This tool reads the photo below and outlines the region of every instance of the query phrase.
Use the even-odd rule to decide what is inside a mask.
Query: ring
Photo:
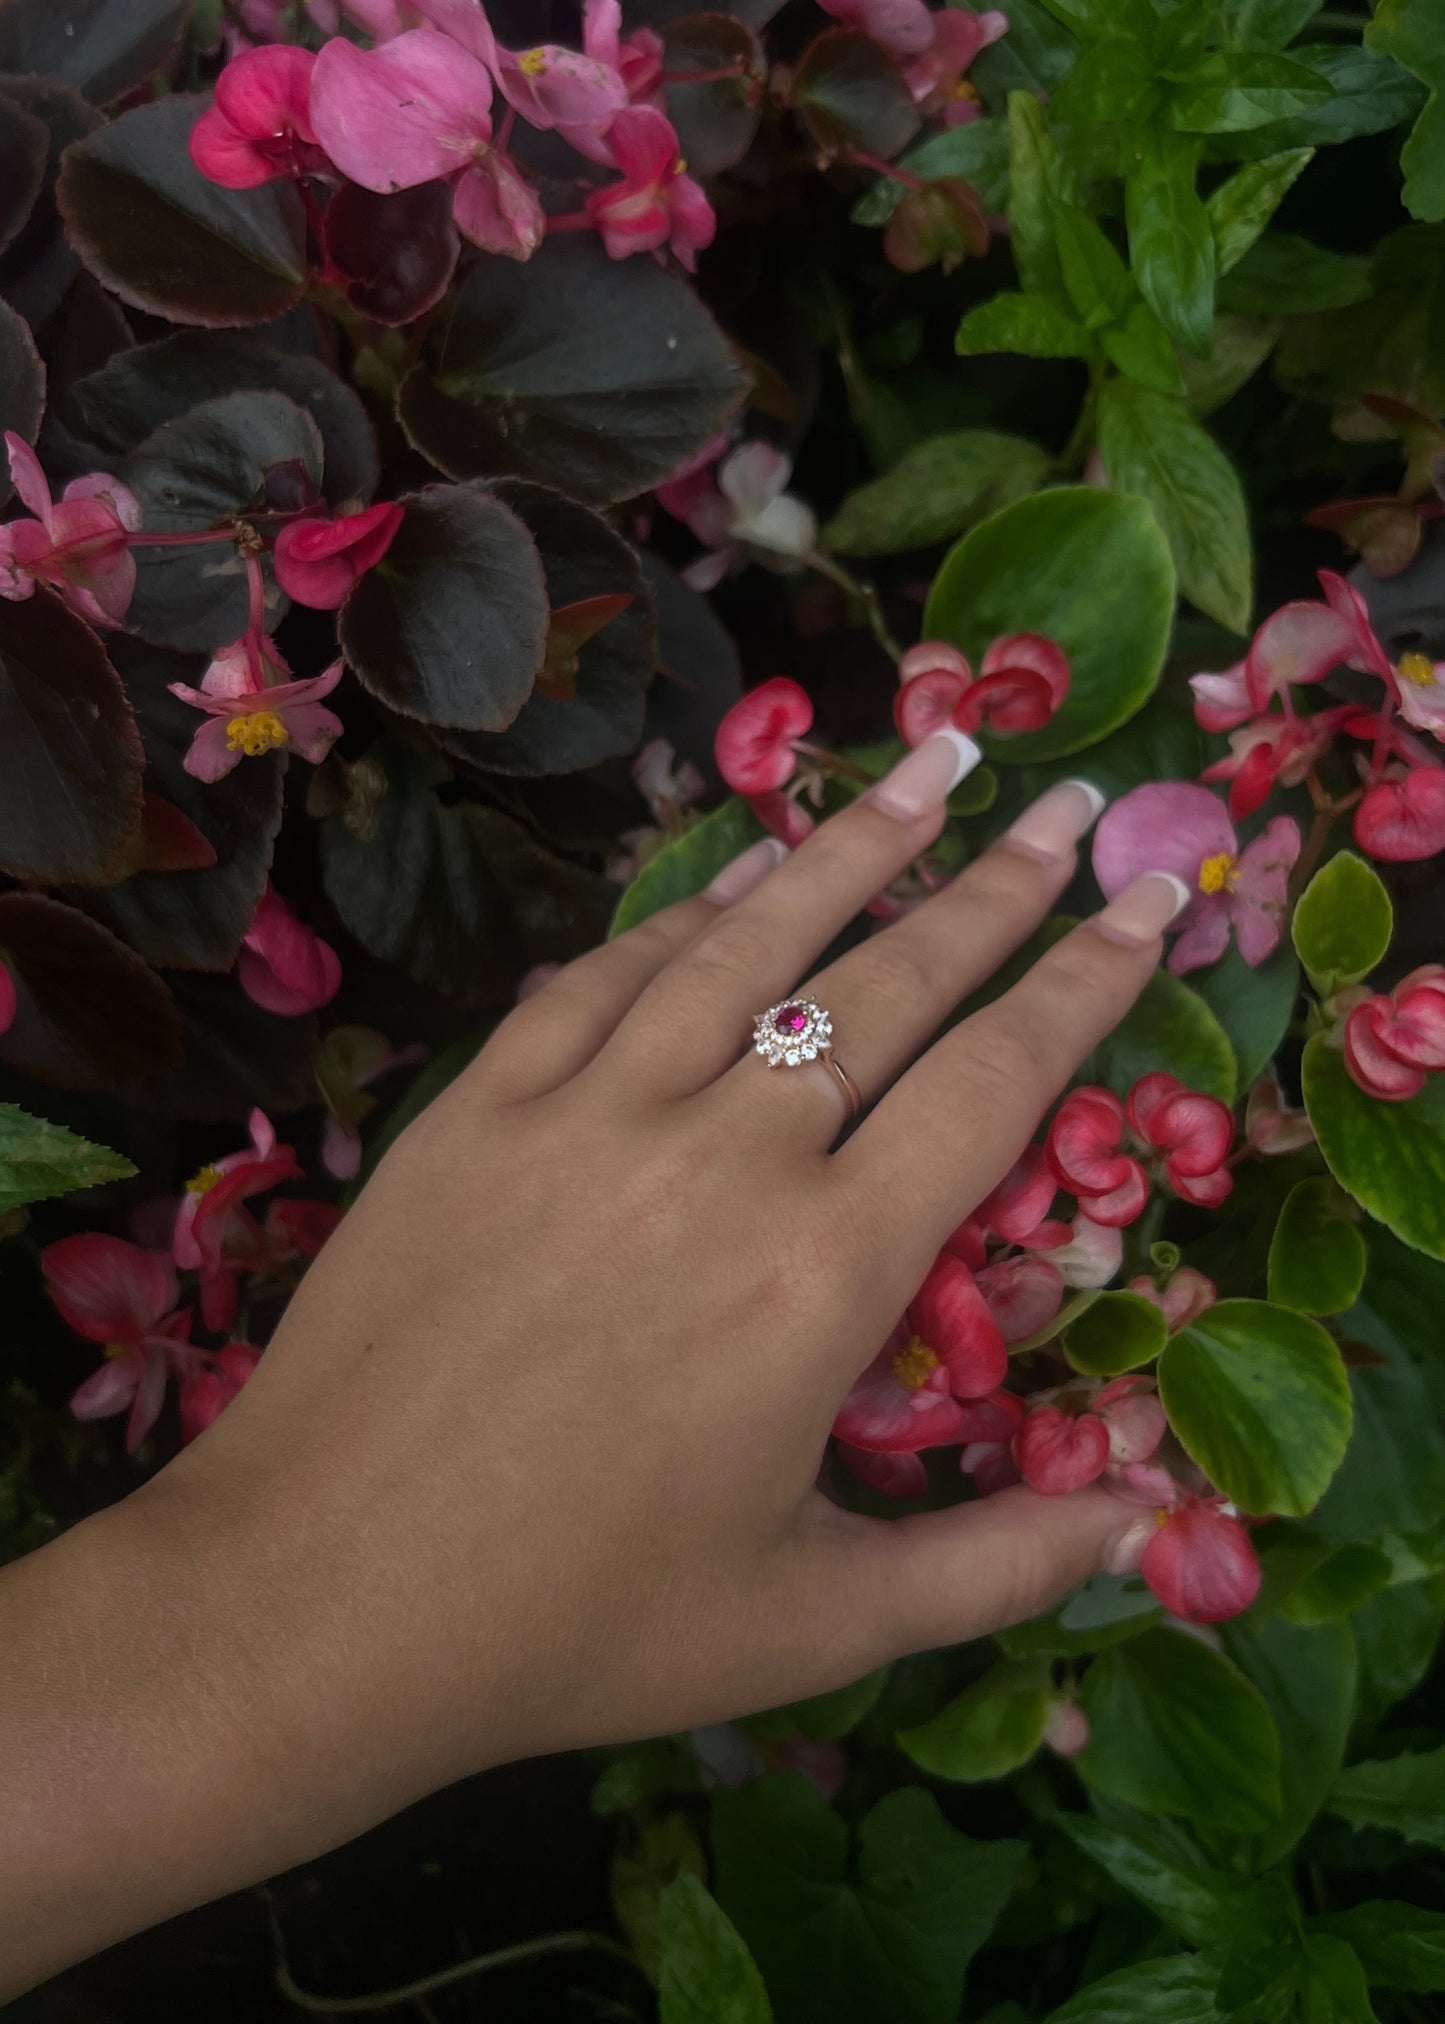
[[[862,1113],[862,1094],[833,1051],[833,1028],[830,1014],[810,998],[790,998],[756,1017],[753,1048],[771,1069],[800,1066],[818,1060],[830,1071],[845,1095],[852,1118]]]

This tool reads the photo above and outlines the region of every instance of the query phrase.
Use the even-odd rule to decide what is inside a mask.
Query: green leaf
[[[1084,486],[1047,491],[1006,508],[970,532],[945,558],[933,586],[924,619],[925,636],[946,639],[977,658],[995,637],[1024,629],[1056,639],[1071,661],[1071,687],[1065,703],[1046,730],[1011,738],[983,737],[991,759],[1018,763],[1060,757],[1093,743],[1134,715],[1156,687],[1167,646],[1174,603],[1173,574],[1163,536],[1143,503]]]
[[[762,1978],[740,1936],[697,1876],[681,1875],[663,1891],[658,1915],[660,2024],[772,2024],[772,2012]]]
[[[1101,329],[1098,338],[1109,360],[1131,379],[1165,397],[1183,394],[1185,381],[1175,348],[1154,310],[1139,296],[1127,303],[1122,319]]]
[[[1133,294],[1129,272],[1115,246],[1094,219],[1078,204],[1063,201],[1054,205],[1053,222],[1056,249],[1067,294],[1087,330],[1094,331],[1119,320],[1130,304]]]
[[[1328,997],[1362,980],[1386,957],[1393,932],[1393,909],[1389,894],[1374,868],[1350,850],[1341,850],[1315,874],[1296,905],[1291,929],[1295,948],[1319,996]]]
[[[1232,1104],[1236,1094],[1236,1062],[1227,1033],[1202,998],[1180,979],[1162,971],[1152,977],[1130,1011],[1089,1058],[1080,1072],[1081,1080],[1103,1083],[1122,1097],[1143,1074],[1162,1067],[1196,1090]]]
[[[1221,277],[1229,273],[1258,240],[1281,201],[1313,157],[1315,150],[1295,147],[1244,165],[1212,192],[1205,207],[1215,246],[1216,271]]]
[[[1069,1362],[1077,1371],[1096,1376],[1113,1376],[1144,1365],[1159,1355],[1167,1339],[1167,1323],[1160,1307],[1139,1294],[1118,1290],[1104,1293],[1064,1330],[1060,1343]]]
[[[1053,227],[1053,207],[1071,193],[1071,185],[1037,99],[1028,91],[1012,91],[1008,101],[1010,144],[1010,244],[1018,274],[1027,293],[1051,296],[1062,305],[1067,299]]]
[[[1326,1550],[1324,1559],[1310,1569],[1280,1602],[1279,1616],[1292,1625],[1308,1628],[1333,1623],[1359,1609],[1390,1581],[1393,1563],[1383,1550],[1361,1543],[1353,1543]]]
[[[1183,594],[1208,615],[1238,634],[1248,630],[1253,598],[1250,538],[1243,491],[1232,463],[1183,403],[1122,378],[1106,383],[1099,400],[1099,449],[1111,486],[1118,491],[1137,494],[1148,502],[1168,540]]]
[[[1141,125],[1148,120],[1158,104],[1160,89],[1150,51],[1135,40],[1118,38],[1086,48],[1048,102],[1051,122],[1067,127]]]
[[[1351,1203],[1327,1176],[1302,1179],[1284,1201],[1271,1243],[1268,1270],[1268,1300],[1312,1316],[1344,1313],[1358,1299],[1365,1277],[1367,1256],[1364,1238],[1350,1217]]]
[[[1337,1346],[1323,1328],[1303,1315],[1257,1300],[1221,1301],[1168,1343],[1158,1365],[1159,1388],[1172,1427],[1186,1450],[1225,1495],[1250,1514],[1307,1515],[1322,1496],[1348,1444],[1351,1421],[1350,1384]]]
[[[0,429],[20,435],[27,443],[34,443],[45,411],[46,372],[28,324],[6,303],[0,303]],[[0,474],[0,506],[8,502],[15,488],[7,470]],[[47,131],[40,122],[33,122],[43,137]],[[16,119],[28,117],[16,108]]]
[[[1295,235],[1267,231],[1241,258],[1219,289],[1220,306],[1231,313],[1261,316],[1286,316],[1312,314],[1346,307],[1368,299],[1372,292],[1367,263],[1361,258],[1330,251]]]
[[[766,833],[745,800],[733,797],[678,839],[663,846],[642,870],[620,899],[609,933],[615,938],[661,909],[703,891],[721,869]]]
[[[1284,325],[1276,319],[1221,316],[1216,319],[1213,349],[1204,361],[1182,360],[1185,396],[1193,413],[1202,418],[1218,409],[1252,378],[1276,345]]]
[[[793,74],[789,101],[818,145],[827,155],[855,150],[891,160],[917,135],[921,122],[911,93],[899,69],[877,42],[857,28],[827,28],[809,43]]]
[[[668,116],[677,132],[681,150],[695,177],[705,178],[735,166],[748,151],[759,127],[764,103],[752,80],[765,70],[766,61],[753,28],[720,12],[688,13],[665,25],[664,68],[670,74],[713,73],[709,82],[671,84],[668,89]]]
[[[1445,1575],[1402,1584],[1379,1591],[1355,1613],[1355,1624],[1359,1656],[1359,1699],[1361,1720],[1379,1722],[1394,1704],[1416,1688],[1428,1674],[1445,1622]]]
[[[0,1215],[47,1198],[98,1185],[131,1178],[137,1171],[131,1162],[106,1149],[9,1104],[0,1104]]]
[[[929,180],[960,176],[972,185],[987,211],[1008,209],[1010,144],[1007,120],[981,116],[965,124],[936,133],[902,155],[896,166],[910,175]],[[905,185],[892,177],[882,177],[856,201],[851,216],[856,224],[875,227],[885,225],[905,194]]]
[[[1304,64],[1333,87],[1334,96],[1308,110],[1228,138],[1229,154],[1252,160],[1291,147],[1337,145],[1349,139],[1390,129],[1414,118],[1424,100],[1423,88],[1390,57],[1351,42],[1302,46],[1290,51],[1292,61]]]
[[[1009,352],[1037,358],[1089,358],[1095,355],[1095,342],[1070,310],[1050,296],[1021,294],[1005,291],[967,311],[956,332],[955,349],[963,357]]]
[[[1299,994],[1299,965],[1292,949],[1283,942],[1264,963],[1250,969],[1233,942],[1222,959],[1191,976],[1191,988],[1214,1013],[1231,1041],[1238,1064],[1238,1089],[1247,1090],[1273,1058],[1286,1037]]]
[[[1181,131],[1209,134],[1252,129],[1308,111],[1333,97],[1333,86],[1315,70],[1291,58],[1270,54],[1217,52],[1207,56],[1175,83],[1169,106],[1170,122]]]
[[[1003,1778],[1029,1760],[1042,1740],[1051,1697],[1047,1665],[1036,1660],[999,1663],[928,1722],[900,1732],[896,1740],[907,1755],[925,1771],[942,1779],[967,1783]]]
[[[1281,1907],[1277,1891],[1181,1857],[1173,1839],[1157,1827],[1115,1825],[1087,1815],[1060,1814],[1056,1824],[1106,1871],[1111,1880],[1194,1946],[1206,1947],[1250,1937],[1274,1939],[1281,1928]]]
[[[1350,1079],[1342,1054],[1330,1048],[1321,1035],[1307,1042],[1302,1063],[1302,1084],[1308,1116],[1326,1161],[1339,1183],[1376,1219],[1412,1247],[1445,1260],[1445,1083],[1432,1077],[1417,1096],[1404,1103],[1385,1103],[1367,1095]]]
[[[1271,1713],[1280,1748],[1281,1816],[1265,1828],[1255,1848],[1255,1868],[1265,1868],[1284,1858],[1320,1810],[1342,1763],[1354,1711],[1356,1675],[1355,1641],[1348,1625],[1340,1622],[1306,1628],[1275,1618],[1261,1625],[1246,1617],[1230,1625],[1224,1633],[1229,1654],[1260,1694]]]
[[[1126,177],[1126,203],[1131,269],[1139,288],[1171,337],[1201,358],[1209,352],[1213,338],[1215,246],[1211,223],[1195,187],[1198,144],[1162,128],[1147,128],[1132,145]]]
[[[69,0],[58,9],[51,0],[9,0],[0,12],[0,71],[59,77],[97,104],[104,104],[147,84],[156,72],[166,70],[186,30],[191,14],[191,0],[129,0],[119,9],[107,0]]]
[[[1445,1850],[1445,1747],[1423,1753],[1406,1752],[1392,1759],[1362,1762],[1341,1773],[1332,1786],[1326,1805],[1356,1828],[1380,1828],[1396,1833],[1411,1842]]]
[[[1371,2006],[1363,1966],[1352,1948],[1333,1936],[1316,1934],[1305,1939],[1305,1971],[1299,1987],[1300,2016],[1304,2024],[1379,2024],[1378,2016]]]
[[[1264,1829],[1278,1817],[1281,1805],[1279,1740],[1265,1700],[1232,1663],[1189,1634],[1160,1627],[1111,1648],[1092,1662],[1079,1697],[1090,1724],[1090,1742],[1073,1762],[1086,1781],[1109,1796],[1147,1812],[1186,1817],[1199,1825],[1247,1833]]]
[[[1139,1962],[1089,1984],[1047,2017],[1046,2024],[1230,2024],[1212,2000],[1219,1975],[1218,1965],[1194,1954]]]
[[[988,1936],[1015,1882],[1026,1847],[1017,1841],[973,1841],[948,1825],[934,1800],[917,1786],[894,1790],[865,1816],[858,1833],[856,1880],[849,1878],[849,1830],[812,1784],[800,1776],[762,1778],[739,1790],[714,1795],[715,1891],[763,1973],[780,2024],[955,2024],[967,1965]]]
[[[1224,0],[1220,10],[1221,29],[1227,46],[1236,49],[1284,48],[1320,9],[1323,0]]]
[[[1019,89],[1033,96],[1048,93],[1061,82],[1078,56],[1078,43],[1068,28],[1053,18],[1040,0],[1015,0],[1008,34],[982,52],[971,68],[971,75],[979,84],[990,104]]]
[[[1375,1900],[1315,1920],[1314,1930],[1332,1935],[1350,1945],[1362,1961],[1370,1985],[1423,1993],[1445,1990],[1445,1912],[1429,1910],[1392,1900]]]
[[[1026,438],[987,430],[969,430],[932,437],[914,447],[885,475],[849,495],[825,531],[826,546],[845,553],[866,556],[894,554],[955,538],[985,515],[1039,489],[1050,466],[1049,454]],[[1019,296],[1016,300],[1033,308],[1048,306]]]
[[[1445,47],[1445,0],[1382,0],[1364,32],[1365,47],[1393,58],[1429,88],[1430,95],[1401,153],[1401,166],[1405,173],[1404,202],[1415,218],[1433,222],[1445,219]]]
[[[813,1743],[835,1742],[851,1732],[872,1711],[889,1677],[886,1666],[841,1689],[746,1718],[742,1725],[748,1735],[763,1741],[784,1741],[798,1734]]]

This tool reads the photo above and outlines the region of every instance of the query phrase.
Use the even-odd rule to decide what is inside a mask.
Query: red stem
[[[877,156],[855,147],[848,150],[850,160],[892,180],[911,190],[922,190],[928,187],[925,180]]]
[[[546,223],[547,234],[590,230],[594,228],[594,221],[590,213],[585,210],[548,217]]]
[[[729,64],[706,70],[669,72],[664,70],[658,81],[664,86],[705,84],[739,78],[747,75],[748,65],[744,59],[739,58]]]

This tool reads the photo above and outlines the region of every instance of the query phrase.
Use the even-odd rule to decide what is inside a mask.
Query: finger
[[[925,1267],[960,1220],[1004,1177],[1047,1109],[1092,1051],[1120,1021],[1149,980],[1162,952],[1162,931],[1190,900],[1187,888],[1169,873],[1150,873],[1132,883],[1108,907],[1061,940],[1007,993],[951,1030],[896,1084],[838,1156],[867,1195],[895,1219],[895,1235]]]
[[[647,986],[676,956],[763,881],[787,855],[786,846],[770,836],[759,841],[726,866],[704,893],[660,911],[618,937],[559,969],[526,997],[501,1025],[468,1074],[503,1101],[539,1096],[573,1078],[594,1058]]]
[[[1141,1515],[1098,1487],[1050,1498],[1020,1485],[947,1510],[891,1519],[867,1519],[840,1513],[818,1523],[815,1560],[817,1581],[839,1610],[870,1624],[881,1659],[965,1641],[1037,1616],[1098,1573],[1137,1563],[1136,1537]]]
[[[947,796],[983,756],[972,740],[950,727],[909,753],[894,770],[841,813],[820,826],[778,869],[671,963],[642,994],[632,1015],[622,1023],[611,1050],[647,1060],[650,1086],[662,1095],[681,1095],[707,1085],[739,1058],[757,1013],[788,994],[830,942],[883,887],[934,840],[943,823]]]
[[[1102,810],[1105,798],[1086,781],[1060,781],[1030,807],[998,841],[940,893],[809,980],[805,993],[830,1013],[838,1059],[852,1077],[865,1103],[879,1096],[937,1032],[952,1011],[1040,926],[1077,869],[1075,846]],[[845,1095],[835,1077],[815,1063],[805,1073],[816,1094],[816,1116],[797,1109],[799,1126],[831,1142],[837,1131]],[[776,1126],[775,1094],[750,1056],[738,1065],[723,1084],[734,1098],[769,1112],[769,1128]]]

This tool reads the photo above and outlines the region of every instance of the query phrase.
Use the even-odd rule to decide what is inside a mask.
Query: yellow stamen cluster
[[[212,1164],[207,1164],[198,1170],[186,1183],[186,1192],[191,1195],[201,1196],[207,1193],[221,1181],[222,1175],[218,1167]]]
[[[129,1354],[131,1346],[124,1343],[112,1343],[104,1345],[103,1354],[107,1360],[116,1360]]]
[[[891,1360],[891,1369],[894,1377],[905,1390],[913,1392],[922,1388],[937,1368],[939,1360],[933,1351],[916,1336],[912,1336],[905,1348]]]
[[[281,717],[274,712],[262,710],[239,715],[231,720],[227,728],[227,744],[231,751],[239,750],[246,756],[258,756],[287,745],[289,735]]]
[[[1233,890],[1238,880],[1238,862],[1235,853],[1222,852],[1204,859],[1199,868],[1198,883],[1201,892],[1212,895],[1224,891]]]
[[[1398,665],[1398,672],[1401,678],[1412,685],[1422,687],[1432,686],[1435,680],[1435,667],[1423,652],[1409,651],[1401,655]]]
[[[518,60],[518,65],[523,74],[529,77],[535,77],[545,74],[549,66],[547,52],[543,47],[536,47],[521,54]]]

